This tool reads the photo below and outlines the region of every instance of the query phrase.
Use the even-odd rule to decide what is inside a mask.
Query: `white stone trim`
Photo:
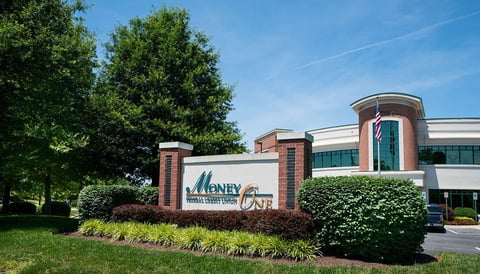
[[[162,149],[175,149],[175,148],[188,150],[191,151],[193,150],[193,145],[181,142],[162,142],[164,143],[159,143],[159,148]]]
[[[277,136],[277,140],[290,140],[301,139],[305,139],[313,143],[314,139],[312,135],[306,132],[287,132],[285,133],[278,133]]]
[[[267,153],[245,154],[237,154],[221,155],[201,156],[187,157],[183,158],[183,162],[186,164],[202,163],[225,162],[233,162],[256,161],[278,161],[279,155],[276,151],[273,153]]]

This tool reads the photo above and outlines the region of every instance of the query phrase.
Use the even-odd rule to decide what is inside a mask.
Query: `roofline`
[[[404,93],[392,92],[387,92],[385,93],[379,93],[367,96],[360,99],[354,102],[350,105],[355,112],[358,113],[363,110],[370,107],[374,107],[377,102],[380,104],[389,103],[406,105],[415,108],[417,112],[419,118],[425,118],[425,113],[422,99],[420,97]]]

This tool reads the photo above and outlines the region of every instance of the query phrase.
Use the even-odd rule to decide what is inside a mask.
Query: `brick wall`
[[[180,209],[181,205],[181,196],[182,188],[181,190],[182,170],[182,160],[184,157],[188,157],[192,155],[192,150],[178,147],[165,147],[160,149],[160,163],[159,186],[159,206],[170,209]]]
[[[417,120],[418,118],[417,111],[412,107],[400,104],[381,104],[380,108],[383,120],[386,120],[390,117],[395,117],[401,119],[403,122],[403,132],[399,132],[399,134],[403,134],[404,150],[404,170],[417,170],[418,168],[417,128]],[[369,159],[370,155],[369,146],[369,122],[375,119],[375,107],[371,107],[363,110],[359,113],[359,171],[369,171]]]

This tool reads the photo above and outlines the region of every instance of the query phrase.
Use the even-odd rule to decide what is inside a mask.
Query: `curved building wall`
[[[418,169],[417,132],[418,109],[399,99],[397,103],[392,102],[382,103],[382,99],[378,99],[380,112],[382,116],[382,121],[386,121],[391,120],[399,122],[399,139],[402,145],[400,147],[400,170],[404,170],[409,171]],[[371,107],[366,107],[359,111],[359,171],[372,171],[374,168],[372,164],[373,160],[373,144],[375,137],[372,128],[375,121],[376,106],[370,102]]]

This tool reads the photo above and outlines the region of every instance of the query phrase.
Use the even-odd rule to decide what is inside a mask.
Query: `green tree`
[[[10,187],[27,182],[32,183],[43,182],[46,207],[49,213],[52,184],[66,184],[82,175],[79,149],[89,143],[83,122],[87,95],[91,89],[95,79],[93,71],[95,64],[95,40],[82,23],[77,13],[85,11],[85,4],[80,0],[70,4],[60,0],[30,0],[20,1],[11,0],[0,3],[0,109],[1,129],[0,134],[1,152],[0,180],[5,185],[5,192],[10,191]]]
[[[194,155],[234,153],[246,151],[245,144],[241,143],[241,135],[235,123],[227,121],[227,116],[233,107],[231,102],[233,97],[232,87],[223,84],[217,64],[220,55],[208,44],[209,40],[203,33],[193,30],[189,25],[190,18],[186,10],[175,8],[168,9],[164,7],[145,18],[130,19],[129,26],[118,26],[111,35],[111,41],[106,44],[107,60],[101,73],[97,93],[92,97],[104,111],[102,115],[97,115],[96,123],[100,127],[93,142],[98,149],[102,159],[116,159],[110,170],[120,170],[138,180],[150,177],[156,184],[158,173],[158,143],[166,141],[180,141],[194,144]]]

